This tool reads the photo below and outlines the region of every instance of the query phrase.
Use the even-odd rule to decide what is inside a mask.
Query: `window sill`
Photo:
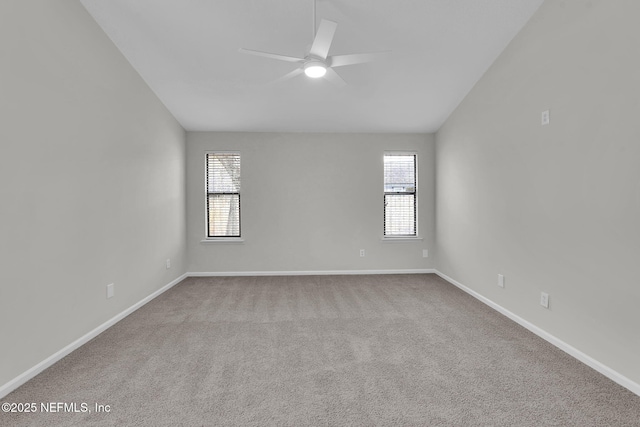
[[[415,237],[383,237],[382,236],[381,241],[385,243],[405,243],[410,242],[423,241],[422,237],[417,236]]]
[[[244,239],[240,238],[210,238],[208,239],[204,239],[199,242],[202,244],[240,244],[244,243]]]

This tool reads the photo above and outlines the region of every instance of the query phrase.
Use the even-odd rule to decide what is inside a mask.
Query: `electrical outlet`
[[[548,309],[549,307],[549,294],[544,292],[541,292],[540,301],[540,305]]]
[[[112,283],[113,284],[108,284],[106,287],[106,298],[108,299],[113,297],[114,295],[114,284]]]
[[[505,286],[504,275],[500,274],[498,274],[498,286],[502,288],[506,287]]]
[[[548,125],[550,122],[550,111],[548,110],[544,111],[543,111],[541,115],[541,124],[544,125]]]
[[[427,249],[423,249],[422,252],[422,256],[425,258],[429,257],[428,256],[428,251]]]
[[[171,261],[170,259],[166,259],[166,269],[170,269],[171,267]]]
[[[365,249],[361,249],[360,252],[360,257],[365,257]]]

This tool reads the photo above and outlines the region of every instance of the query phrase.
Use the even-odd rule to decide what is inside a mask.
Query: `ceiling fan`
[[[328,20],[322,19],[316,31],[316,1],[314,0],[313,5],[313,42],[307,55],[303,58],[247,49],[241,48],[238,50],[243,53],[260,56],[278,60],[300,64],[300,66],[272,83],[276,83],[293,78],[303,73],[310,78],[319,78],[323,77],[335,85],[341,87],[347,84],[333,68],[373,61],[380,55],[389,52],[364,53],[328,56],[328,55],[338,23]]]

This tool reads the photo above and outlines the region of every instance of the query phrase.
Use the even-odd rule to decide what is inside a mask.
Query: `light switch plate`
[[[548,125],[550,122],[550,111],[548,110],[546,110],[542,112],[541,117],[541,124],[544,125]]]

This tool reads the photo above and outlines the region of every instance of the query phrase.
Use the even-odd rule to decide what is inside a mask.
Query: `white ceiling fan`
[[[329,56],[328,54],[337,27],[337,23],[329,20],[322,19],[316,33],[316,1],[313,2],[313,30],[314,38],[310,49],[306,56],[302,58],[278,54],[241,48],[239,50],[240,52],[288,62],[300,64],[300,66],[272,83],[276,83],[293,78],[303,73],[311,78],[319,78],[323,77],[335,85],[341,87],[347,84],[332,68],[374,61],[380,55],[388,52],[365,53]]]

